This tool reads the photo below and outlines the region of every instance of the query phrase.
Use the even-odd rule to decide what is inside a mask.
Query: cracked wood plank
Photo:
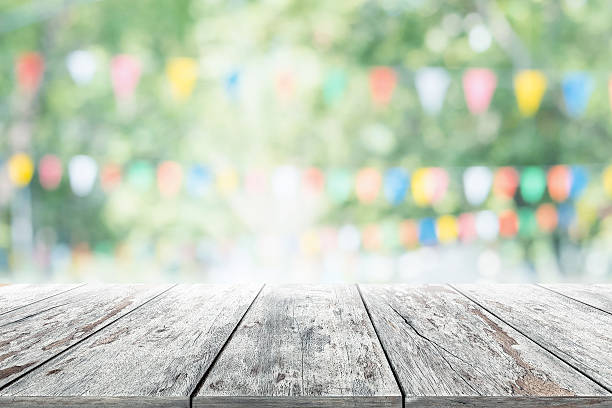
[[[193,407],[223,408],[292,407],[401,407],[401,394],[355,286],[288,286],[265,287],[213,367],[193,401]]]
[[[608,313],[612,314],[612,285],[608,284],[585,285],[579,284],[543,284],[542,286],[556,292],[599,309]]]
[[[7,313],[38,302],[76,288],[82,285],[77,284],[53,284],[47,285],[25,284],[13,284],[0,287],[0,316]]]
[[[189,407],[189,398],[224,344],[254,299],[260,287],[253,285],[179,285],[169,290],[123,318],[24,377],[0,392],[0,406],[23,407],[19,403],[42,404],[47,407],[158,407]]]
[[[496,405],[541,407],[572,402],[574,408],[600,402],[612,403],[612,394],[549,353],[527,338],[449,287],[440,285],[420,286],[398,285],[360,285],[366,306],[404,392],[406,406],[423,407],[489,407],[493,401]]]
[[[601,311],[543,288],[532,285],[456,285],[457,289],[542,346],[561,359],[592,378],[608,390],[612,390],[612,315]]]
[[[32,370],[45,361],[64,351],[81,340],[134,309],[169,287],[168,285],[161,286],[133,285],[86,285],[2,315],[0,321],[0,388],[24,374]]]

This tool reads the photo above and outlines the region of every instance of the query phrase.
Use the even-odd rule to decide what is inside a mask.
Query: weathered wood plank
[[[126,314],[169,287],[168,285],[161,286],[133,285],[86,285],[78,288],[19,309],[1,316],[0,323],[0,388],[18,377],[30,371],[45,361],[62,352],[116,319]]]
[[[75,406],[126,407],[189,407],[189,398],[224,344],[255,297],[260,287],[255,285],[180,285],[175,287],[44,365],[0,392],[0,403],[14,402],[16,397],[23,401],[36,402],[55,407]]]
[[[2,315],[25,306],[38,302],[76,288],[83,285],[75,284],[57,284],[47,285],[25,284],[13,284],[0,287],[0,315]]]
[[[558,357],[589,376],[610,391],[612,387],[612,315],[575,301],[540,287],[531,285],[456,285],[457,289],[527,336]]]
[[[606,284],[587,285],[575,284],[543,284],[542,286],[553,291],[561,294],[599,309],[612,314],[612,285]]]
[[[484,397],[470,398],[467,402],[465,397],[415,397],[411,398],[406,398],[405,408],[513,408],[610,408],[612,405],[609,397],[510,397]]]
[[[193,407],[251,407],[374,407],[401,406],[401,394],[374,331],[355,286],[276,286],[265,288],[220,356],[193,401]]]
[[[492,400],[482,397],[497,397],[496,402],[515,401],[517,397],[547,398],[546,403],[565,401],[566,397],[583,396],[607,396],[612,404],[612,395],[602,388],[469,300],[449,287],[440,285],[422,286],[394,285],[360,285],[364,301],[403,390],[407,406],[448,406],[483,407]],[[528,404],[524,406],[545,406]]]

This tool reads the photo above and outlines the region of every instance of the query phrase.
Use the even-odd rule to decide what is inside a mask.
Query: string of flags
[[[435,116],[441,112],[447,92],[452,80],[448,71],[441,67],[425,67],[414,71],[414,86],[424,112]],[[480,115],[488,110],[499,83],[496,73],[489,68],[470,68],[463,72],[461,81],[466,105],[471,114]],[[513,86],[519,112],[526,117],[534,116],[539,109],[545,93],[550,86],[546,76],[541,70],[529,69],[517,71],[513,77]],[[118,102],[131,99],[136,91],[142,75],[142,63],[136,55],[122,54],[113,57],[110,62],[110,78],[113,91]],[[594,78],[588,72],[568,72],[563,77],[560,84],[566,114],[573,119],[584,115],[595,86]],[[165,72],[173,98],[178,101],[189,100],[197,82],[199,71],[198,61],[188,57],[171,58],[167,63]],[[398,86],[400,74],[404,71],[387,66],[372,67],[369,72],[369,85],[371,98],[374,105],[381,107],[389,105]],[[18,57],[15,64],[16,77],[19,88],[26,94],[31,94],[38,89],[43,79],[45,68],[44,58],[36,52],[27,52]],[[86,50],[75,50],[66,57],[67,72],[78,86],[85,86],[91,82],[98,71],[98,64],[95,54]],[[348,88],[348,77],[345,69],[335,68],[329,70],[322,82],[322,98],[328,105],[332,105],[342,98]],[[274,87],[280,100],[289,100],[295,96],[297,73],[284,69],[275,72]],[[223,77],[223,85],[229,100],[239,99],[243,70],[233,69]],[[607,84],[612,108],[612,74]]]
[[[375,167],[366,167],[356,170],[341,168],[322,169],[315,167],[301,168],[291,165],[278,166],[269,170],[255,168],[244,172],[229,166],[217,168],[198,163],[186,165],[172,160],[165,160],[158,163],[144,160],[136,160],[121,166],[115,163],[100,164],[88,155],[77,155],[69,159],[65,166],[60,157],[50,154],[43,155],[36,166],[32,157],[24,153],[17,153],[0,165],[0,171],[5,173],[13,188],[21,188],[29,185],[36,175],[41,188],[49,191],[57,189],[66,177],[73,194],[80,197],[88,196],[94,189],[98,182],[103,192],[110,193],[123,183],[139,192],[151,191],[155,186],[162,197],[176,197],[183,189],[193,198],[214,194],[227,196],[241,191],[248,195],[272,193],[275,198],[282,199],[293,197],[299,194],[324,195],[334,204],[341,204],[354,196],[364,206],[382,200],[393,206],[411,202],[420,207],[434,207],[446,197],[450,189],[461,190],[466,202],[473,207],[481,206],[491,195],[503,201],[520,197],[525,204],[535,204],[549,197],[554,202],[561,203],[579,198],[595,172],[579,165],[530,166],[519,168],[508,166],[494,168],[483,166],[473,166],[462,169],[447,169],[439,167],[426,167],[410,170],[402,167],[391,167],[385,170]],[[612,199],[612,164],[601,172],[601,186]],[[457,172],[461,172],[459,182],[462,186],[453,186],[453,177]]]

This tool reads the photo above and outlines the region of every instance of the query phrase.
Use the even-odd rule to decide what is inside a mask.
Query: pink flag
[[[497,84],[497,78],[494,72],[488,69],[482,68],[468,69],[463,76],[463,86],[467,105],[470,111],[473,115],[484,113],[488,108]]]
[[[124,54],[113,57],[111,64],[111,72],[113,87],[117,100],[123,100],[131,98],[140,79],[141,69],[139,61],[135,57]]]
[[[397,74],[391,67],[377,67],[370,71],[370,88],[373,101],[379,105],[386,105],[390,103],[393,93],[397,83]]]

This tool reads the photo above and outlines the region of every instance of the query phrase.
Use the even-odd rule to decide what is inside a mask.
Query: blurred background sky
[[[195,0],[3,0],[0,11],[0,280],[38,282],[90,281],[321,282],[604,282],[611,281],[612,209],[612,110],[611,9],[607,0],[461,0],[299,1]]]

